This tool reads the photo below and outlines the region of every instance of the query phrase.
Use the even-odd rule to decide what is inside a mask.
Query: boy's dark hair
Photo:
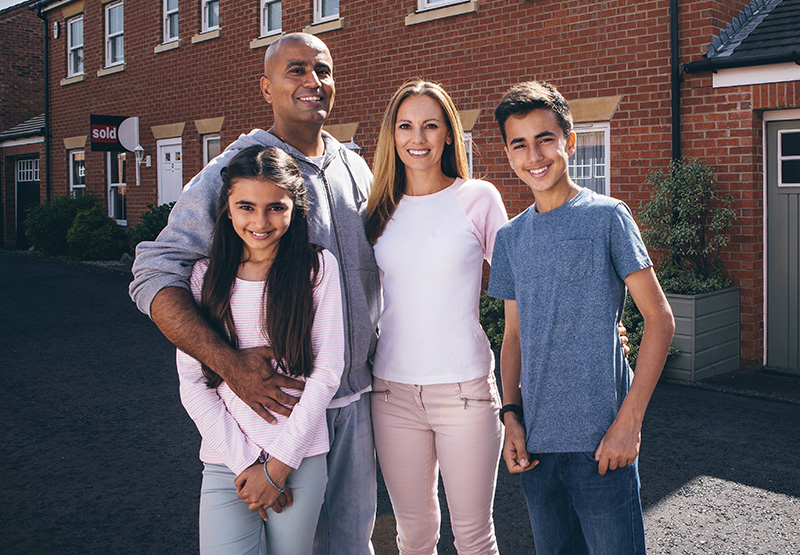
[[[506,142],[505,123],[510,116],[524,116],[535,109],[546,108],[555,113],[559,124],[566,137],[573,131],[573,121],[571,112],[567,102],[554,86],[545,82],[529,81],[515,85],[508,90],[501,100],[495,111],[495,115],[504,143]]]
[[[232,188],[238,179],[252,179],[270,181],[286,191],[294,203],[291,225],[280,239],[276,255],[265,281],[263,330],[270,342],[276,366],[292,376],[308,376],[312,370],[313,356],[311,341],[311,329],[313,321],[313,282],[317,283],[319,268],[318,247],[309,243],[307,220],[307,201],[303,177],[292,157],[279,148],[254,145],[237,153],[223,170],[217,217],[209,257],[209,265],[203,284],[200,310],[214,329],[234,347],[239,347],[230,304],[231,294],[238,270],[244,255],[243,243],[230,222],[228,201]],[[222,378],[204,364],[202,368],[209,388],[214,388],[222,383]]]

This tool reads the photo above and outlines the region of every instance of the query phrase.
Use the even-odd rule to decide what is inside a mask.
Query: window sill
[[[167,43],[163,43],[158,45],[154,47],[154,53],[160,53],[176,49],[180,47],[181,43],[180,39],[174,40]]]
[[[316,23],[306,27],[303,30],[303,32],[314,35],[323,33],[344,28],[344,18],[338,18],[338,19],[322,23]]]
[[[265,37],[261,37],[253,40],[249,43],[249,47],[251,50],[260,48],[268,46],[282,36],[284,34],[279,31],[276,33]]]
[[[221,37],[221,28],[216,29],[200,33],[192,37],[191,41],[193,45],[194,44],[214,39]]]
[[[116,65],[100,69],[97,73],[97,77],[101,77],[125,71],[126,63],[122,63]]]
[[[60,86],[65,86],[84,81],[85,79],[85,74],[81,74],[66,78],[65,78],[60,81]]]
[[[430,9],[409,14],[405,19],[405,25],[409,26],[468,13],[476,13],[478,10],[478,0],[469,0],[469,1],[457,4]]]

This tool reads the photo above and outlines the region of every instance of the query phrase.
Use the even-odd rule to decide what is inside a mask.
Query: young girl
[[[377,264],[381,271],[384,303],[373,373],[372,415],[377,454],[397,521],[397,542],[401,554],[435,554],[441,520],[437,492],[439,468],[444,482],[456,547],[460,554],[497,554],[492,512],[502,435],[499,417],[500,404],[493,371],[494,361],[488,340],[479,323],[478,309],[484,260],[491,260],[495,233],[508,218],[497,189],[488,182],[469,179],[461,123],[452,99],[438,84],[415,80],[404,84],[392,97],[383,119],[375,157],[375,178],[367,210],[367,237],[373,242]]]
[[[269,555],[310,553],[327,478],[325,455],[328,445],[325,411],[339,384],[343,367],[343,328],[338,266],[330,253],[309,245],[303,179],[293,160],[280,148],[253,146],[239,152],[222,171],[223,184],[209,258],[196,262],[191,279],[192,292],[208,321],[238,349],[267,345],[273,350],[275,370],[306,381],[304,391],[286,391],[301,398],[288,418],[276,413],[277,423],[271,426],[238,398],[211,369],[179,350],[177,355],[181,400],[202,435],[200,457],[204,464],[200,506],[200,550],[202,554],[258,554],[263,531]]]

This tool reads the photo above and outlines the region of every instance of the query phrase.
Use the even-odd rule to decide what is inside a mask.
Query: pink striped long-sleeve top
[[[207,463],[225,465],[237,475],[254,463],[263,452],[296,469],[304,457],[326,453],[329,449],[325,412],[339,386],[344,364],[344,339],[339,272],[337,262],[330,252],[323,250],[320,254],[320,274],[313,292],[314,318],[311,335],[314,365],[301,396],[298,390],[285,390],[288,394],[301,397],[289,418],[276,414],[277,424],[269,424],[233,393],[225,382],[215,389],[208,389],[200,362],[181,351],[177,350],[177,364],[182,402],[201,434],[200,460]],[[237,278],[233,287],[231,305],[240,348],[269,345],[262,326],[264,282],[245,281]],[[199,302],[208,260],[201,260],[195,264],[191,278],[191,287],[195,300]]]

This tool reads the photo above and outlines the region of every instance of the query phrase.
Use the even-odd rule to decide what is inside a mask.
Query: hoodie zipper
[[[350,372],[348,370],[352,370],[353,360],[353,341],[352,337],[353,333],[350,309],[350,294],[348,281],[344,276],[344,256],[342,250],[341,242],[336,223],[335,207],[331,190],[327,179],[323,170],[319,169],[323,181],[326,194],[330,209],[331,222],[338,255],[338,259],[342,270],[342,279],[344,295],[344,301],[346,309],[347,319],[347,339],[348,351],[350,355],[350,369],[345,368],[348,378],[348,386],[350,386],[349,381]]]

